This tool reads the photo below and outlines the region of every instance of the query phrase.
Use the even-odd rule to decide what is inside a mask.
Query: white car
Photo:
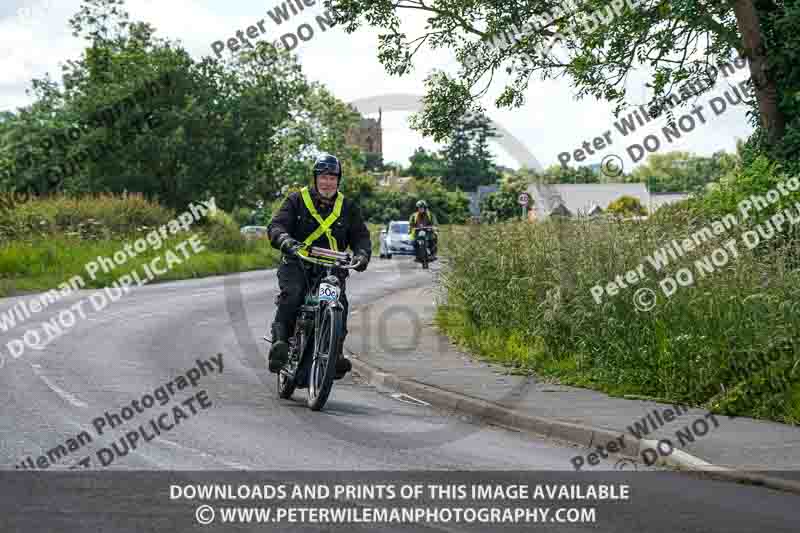
[[[263,238],[268,238],[268,234],[267,227],[263,226],[245,226],[240,229],[241,234],[247,239],[256,238],[256,239]]]
[[[380,247],[380,258],[392,259],[392,255],[405,255],[414,256],[414,246],[409,234],[409,225],[408,221],[390,221],[386,229],[381,230]]]

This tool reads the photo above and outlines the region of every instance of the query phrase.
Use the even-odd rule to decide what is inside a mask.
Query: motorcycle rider
[[[273,342],[269,354],[269,370],[276,374],[288,360],[288,339],[293,332],[298,309],[304,302],[307,289],[306,276],[311,280],[316,267],[299,259],[296,255],[308,253],[300,249],[303,244],[342,252],[349,247],[353,250],[354,260],[358,265],[355,270],[361,272],[365,271],[371,256],[371,244],[369,231],[358,207],[339,191],[343,182],[341,165],[338,158],[330,154],[321,154],[316,160],[313,168],[314,186],[289,194],[280,209],[273,217],[268,227],[268,232],[272,246],[283,253],[277,273],[280,291],[276,299],[277,310],[271,328]],[[348,272],[338,273],[341,286],[340,301],[344,308],[344,329],[340,345],[341,349],[347,334],[347,322],[348,304],[345,292],[345,280]],[[340,348],[340,356],[336,364],[336,379],[341,379],[352,367]]]
[[[415,238],[417,228],[425,226],[436,226],[436,219],[432,212],[429,211],[427,202],[420,200],[416,203],[417,211],[412,214],[409,219],[409,233],[415,249],[415,257],[418,251],[417,242]],[[432,259],[435,259],[438,241],[438,236],[433,231],[432,248]]]

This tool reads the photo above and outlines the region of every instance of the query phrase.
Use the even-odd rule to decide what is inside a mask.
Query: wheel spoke
[[[326,334],[328,329],[330,329],[328,312],[326,312],[320,326],[320,331],[316,332],[317,336],[316,348],[312,365],[312,369],[310,383],[312,397],[317,397],[324,383],[325,374],[330,353],[330,340]],[[327,350],[324,349],[326,339],[328,342]]]
[[[337,351],[341,317],[341,309],[334,307],[326,307],[322,312],[319,329],[315,332],[314,351],[311,367],[311,373],[309,385],[309,406],[314,410],[320,410],[324,405],[329,395],[333,381],[335,377],[334,358],[338,356]]]

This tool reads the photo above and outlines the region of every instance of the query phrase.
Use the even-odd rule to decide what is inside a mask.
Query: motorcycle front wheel
[[[339,356],[339,344],[342,329],[343,311],[340,307],[329,305],[323,311],[319,329],[316,333],[315,348],[309,378],[308,399],[307,403],[308,407],[315,411],[322,410],[330,394],[336,370],[336,363]]]

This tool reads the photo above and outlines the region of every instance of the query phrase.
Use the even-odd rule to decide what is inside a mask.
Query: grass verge
[[[145,277],[144,266],[161,257],[155,266],[164,273],[154,272],[154,281],[178,280],[277,267],[280,254],[271,248],[267,240],[246,241],[230,216],[220,210],[195,223],[189,230],[167,235],[166,241],[153,232],[174,218],[176,214],[137,195],[98,195],[80,198],[57,197],[37,200],[16,206],[0,215],[0,297],[52,289],[76,276],[80,276],[88,288],[101,288],[134,271]],[[123,251],[128,244],[131,251],[120,264],[90,272],[86,266],[92,262],[99,263],[99,257],[113,258],[114,254]],[[195,252],[187,242],[183,247],[185,253],[175,247],[190,238],[195,238],[205,248]],[[139,253],[132,246],[138,239],[146,239],[147,246]]]
[[[503,363],[518,372],[533,372],[561,383],[600,390],[616,396],[637,395],[704,407],[721,414],[768,419],[791,424],[800,423],[800,224],[785,225],[770,238],[766,220],[780,209],[794,209],[800,221],[800,192],[776,205],[711,237],[683,257],[672,258],[657,270],[646,258],[675,240],[680,243],[717,220],[718,213],[704,212],[702,203],[667,211],[644,221],[620,221],[608,219],[569,219],[535,223],[509,223],[459,228],[442,241],[449,259],[441,277],[446,304],[438,310],[437,324],[461,345],[490,360]],[[596,301],[592,288],[603,286],[644,264],[644,278]],[[693,282],[666,295],[662,280],[674,278],[682,268],[693,273]],[[652,291],[654,306],[646,310],[634,298],[640,288]],[[751,248],[745,245],[744,232],[762,234],[762,242]],[[736,255],[722,244],[735,238]],[[728,249],[727,258],[714,251]],[[712,266],[705,275],[700,265]],[[737,196],[730,203],[735,213]]]
[[[135,271],[144,277],[144,265],[161,256],[159,269],[165,269],[166,261],[164,257],[169,249],[182,262],[174,264],[162,274],[155,273],[154,281],[180,280],[226,274],[251,270],[273,268],[277,265],[279,257],[266,241],[260,241],[244,253],[227,252],[208,248],[208,237],[197,235],[207,248],[194,254],[190,245],[186,247],[188,258],[173,248],[192,235],[188,234],[177,234],[158,249],[150,248],[107,271],[100,269],[92,276],[86,266],[102,256],[110,258],[118,251],[123,250],[127,241],[119,239],[108,239],[88,242],[61,236],[24,242],[13,242],[0,246],[0,270],[4,275],[0,280],[0,297],[29,292],[43,291],[54,288],[76,275],[81,276],[89,288],[100,288],[108,286],[121,276]]]

